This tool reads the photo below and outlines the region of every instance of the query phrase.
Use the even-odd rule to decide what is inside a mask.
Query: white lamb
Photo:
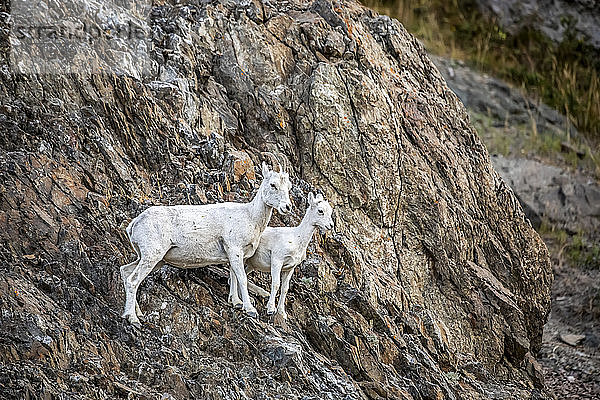
[[[250,203],[225,203],[202,205],[156,206],[150,207],[133,220],[127,228],[127,233],[134,249],[138,256],[137,260],[121,267],[121,273],[126,293],[126,303],[122,317],[139,326],[138,314],[142,315],[136,300],[137,290],[144,279],[155,269],[159,268],[165,263],[182,268],[193,268],[213,264],[230,263],[230,271],[234,272],[235,278],[231,282],[239,283],[244,309],[250,316],[257,316],[256,310],[250,301],[247,288],[247,279],[244,267],[244,260],[253,255],[258,245],[261,236],[271,217],[273,208],[277,208],[282,213],[287,213],[291,208],[289,195],[290,185],[288,173],[271,171],[264,162],[262,168],[263,180],[257,193]],[[239,301],[236,288],[234,303]]]
[[[308,198],[309,204],[304,217],[299,226],[295,227],[267,227],[262,235],[257,249],[253,256],[246,260],[246,273],[255,270],[271,273],[271,289],[267,306],[267,314],[272,315],[276,312],[284,319],[288,319],[285,310],[285,300],[291,278],[295,267],[305,260],[307,247],[317,227],[327,230],[333,229],[332,208],[328,202],[319,193],[316,197],[310,192]],[[281,275],[283,275],[280,298],[275,311],[275,298],[280,286]]]

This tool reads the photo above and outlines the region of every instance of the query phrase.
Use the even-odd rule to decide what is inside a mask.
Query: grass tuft
[[[568,265],[582,267],[590,269],[600,269],[600,245],[587,237],[582,233],[570,234],[563,229],[557,227],[544,219],[538,231],[545,241],[551,241],[556,243],[561,249],[558,253],[558,257],[563,261],[567,261]]]

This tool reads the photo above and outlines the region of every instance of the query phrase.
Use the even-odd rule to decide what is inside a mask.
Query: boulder
[[[578,0],[574,1],[562,0],[553,1],[545,0],[508,1],[488,0],[477,0],[476,2],[483,11],[498,19],[501,26],[510,32],[514,33],[524,27],[533,28],[541,32],[556,42],[561,42],[567,34],[573,34],[580,40],[600,50],[600,2],[596,0]]]
[[[498,155],[492,158],[493,164],[505,180],[518,195],[525,207],[540,218],[572,234],[583,232],[594,240],[600,231],[600,187],[596,181],[587,176],[573,173],[558,167],[545,164],[535,160],[508,158]]]

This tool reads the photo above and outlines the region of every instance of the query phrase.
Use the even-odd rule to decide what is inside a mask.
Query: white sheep
[[[127,228],[127,233],[134,249],[138,256],[137,260],[120,268],[126,294],[126,303],[122,317],[127,319],[133,324],[139,326],[138,314],[142,316],[136,300],[137,290],[144,279],[154,270],[159,268],[165,263],[182,268],[192,268],[229,262],[236,279],[230,281],[239,283],[244,309],[249,316],[257,316],[256,310],[250,301],[247,288],[247,279],[244,267],[244,260],[253,255],[258,245],[260,237],[271,218],[273,208],[277,208],[280,213],[287,213],[291,208],[289,192],[291,186],[288,173],[271,171],[264,162],[262,168],[263,180],[257,193],[250,203],[225,203],[202,205],[156,206],[150,207],[133,220]]]
[[[246,273],[255,270],[271,273],[271,289],[267,306],[267,314],[271,315],[276,312],[284,319],[288,319],[285,310],[285,300],[291,277],[296,266],[305,260],[307,247],[317,227],[327,230],[333,229],[332,207],[319,193],[316,197],[310,192],[308,198],[309,206],[302,221],[297,227],[267,227],[263,233],[255,253],[246,262]],[[283,274],[280,298],[275,311],[275,298],[280,286],[281,275]],[[254,290],[260,292],[255,287],[251,285]]]

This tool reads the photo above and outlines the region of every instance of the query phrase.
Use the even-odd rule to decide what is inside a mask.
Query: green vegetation
[[[421,39],[428,50],[435,54],[462,60],[481,70],[506,80],[538,97],[567,116],[578,129],[593,143],[591,147],[596,149],[600,140],[600,52],[586,44],[572,33],[573,22],[569,20],[561,21],[568,33],[561,44],[554,43],[541,33],[526,27],[515,34],[505,33],[495,20],[484,17],[473,0],[432,1],[416,0],[363,0],[366,5],[400,20],[407,29]]]
[[[600,269],[600,245],[588,243],[583,236],[576,235],[572,237],[571,243],[567,251],[567,258],[575,265],[581,265],[589,268]]]
[[[569,241],[569,236],[567,232],[563,229],[558,229],[555,225],[551,224],[547,221],[543,220],[539,229],[538,228],[538,233],[543,236],[548,237],[559,244],[559,245],[564,246]]]
[[[569,266],[579,266],[592,269],[600,269],[600,244],[592,242],[586,238],[583,234],[579,234],[570,235],[565,230],[558,228],[551,224],[544,221],[538,231],[547,243],[552,242],[556,243],[561,249],[558,254],[559,261],[566,260]]]
[[[576,170],[582,170],[591,175],[600,177],[600,167],[597,161],[600,157],[600,151],[594,152],[588,145],[574,145],[586,153],[581,159],[575,152],[563,151],[562,143],[568,141],[567,133],[554,130],[538,130],[534,123],[511,124],[498,125],[498,121],[486,114],[474,112],[470,112],[471,122],[484,142],[490,154],[499,154],[510,157],[534,157],[544,159],[549,163]]]

